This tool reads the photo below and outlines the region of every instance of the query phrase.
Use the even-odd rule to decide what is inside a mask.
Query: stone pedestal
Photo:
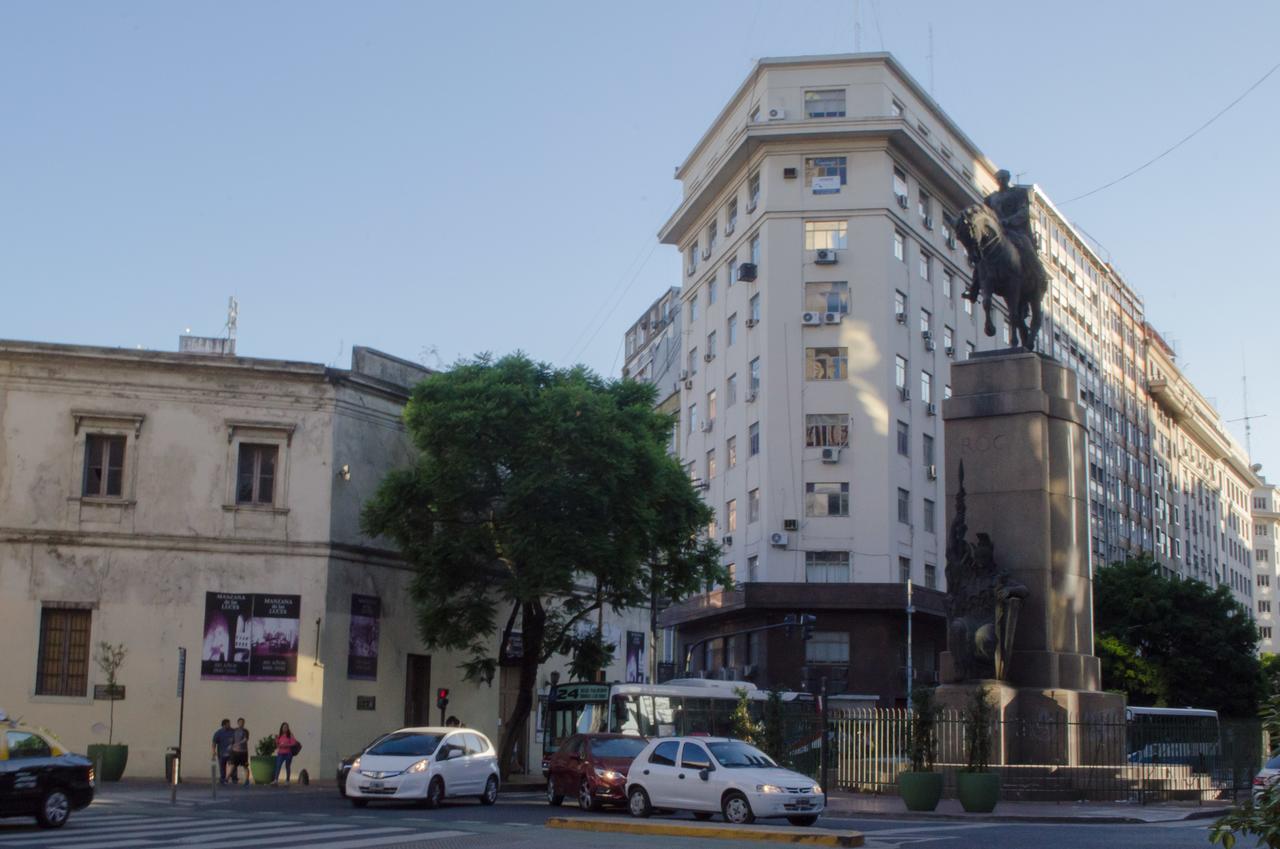
[[[1104,716],[1123,719],[1124,697],[1100,692],[1100,665],[1093,653],[1092,607],[1085,420],[1074,371],[1040,355],[1014,350],[980,354],[951,366],[952,397],[944,402],[947,524],[953,519],[960,464],[964,466],[969,537],[984,531],[994,540],[994,560],[1030,591],[1021,608],[1006,682],[989,682],[1001,719],[1031,722],[1076,722]],[[941,656],[942,685],[937,695],[945,708],[962,709],[977,682],[959,682],[949,651]],[[1002,739],[992,763],[1043,763],[1049,752],[1023,751]],[[1070,763],[1082,763],[1078,741],[1063,741],[1070,750]]]

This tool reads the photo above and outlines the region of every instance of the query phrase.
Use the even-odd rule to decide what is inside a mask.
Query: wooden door
[[[407,658],[405,693],[405,706],[404,725],[410,727],[431,725],[431,710],[433,706],[430,678],[430,656],[409,654]]]

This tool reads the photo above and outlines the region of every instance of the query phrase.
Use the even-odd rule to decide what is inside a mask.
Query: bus
[[[1131,763],[1154,764],[1178,764],[1187,765],[1197,772],[1207,772],[1212,766],[1222,750],[1217,711],[1207,709],[1150,707],[1132,706],[1126,708],[1126,732],[1128,759]]]
[[[646,737],[688,735],[729,736],[732,728],[731,715],[738,701],[737,690],[745,690],[752,707],[752,717],[759,722],[768,693],[750,682],[691,678],[671,680],[661,684],[570,682],[551,686],[546,707],[543,731],[543,769],[545,774],[548,759],[567,738],[575,734],[604,732],[633,734]],[[814,710],[812,697],[785,691],[782,695],[784,706],[806,706],[807,713]]]

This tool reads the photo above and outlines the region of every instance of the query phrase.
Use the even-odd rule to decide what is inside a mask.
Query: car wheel
[[[736,791],[725,795],[722,802],[722,813],[727,822],[735,824],[751,824],[755,818],[747,798],[742,794]]]
[[[554,782],[548,778],[546,789],[546,796],[548,804],[555,806],[559,806],[563,803],[564,795],[556,792]]]
[[[583,779],[580,784],[578,795],[578,804],[580,808],[585,811],[595,811],[599,810],[600,805],[594,797],[586,779]]]
[[[649,817],[652,813],[652,809],[647,792],[642,787],[633,787],[628,794],[628,807],[629,811],[633,816],[641,818]]]
[[[479,798],[482,805],[492,805],[496,803],[499,790],[499,785],[497,777],[491,775],[488,779],[485,786],[484,791]]]
[[[693,815],[696,820],[703,821],[709,820],[714,815],[709,812],[697,811],[699,812],[693,812]]]
[[[47,792],[41,802],[36,817],[38,825],[44,828],[59,828],[65,825],[71,810],[71,805],[68,796],[61,789],[54,789]]]
[[[818,817],[815,815],[798,815],[787,817],[789,823],[795,826],[811,826],[817,821]]]
[[[437,777],[432,779],[429,785],[425,799],[423,801],[424,807],[431,809],[438,807],[444,797],[444,785],[441,778]]]
[[[362,799],[352,798],[351,800],[353,807],[358,808],[365,808],[368,804],[368,800]]]

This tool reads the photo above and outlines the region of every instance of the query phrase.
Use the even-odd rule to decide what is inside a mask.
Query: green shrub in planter
[[[989,772],[989,764],[992,747],[992,727],[995,717],[994,706],[985,686],[978,686],[965,712],[965,724],[967,739],[967,764],[965,769],[957,775],[957,795],[965,812],[990,813],[998,803],[1000,786],[999,775]]]
[[[123,643],[114,645],[100,640],[94,660],[106,679],[109,705],[108,744],[92,744],[88,746],[87,757],[96,764],[98,781],[108,782],[119,781],[125,770],[128,758],[128,745],[114,743],[114,703],[117,699],[118,673],[127,655],[127,649]]]
[[[268,784],[275,779],[275,762],[276,740],[274,736],[269,735],[262,738],[257,742],[255,755],[250,758],[249,767],[254,784]]]
[[[908,729],[907,756],[910,761],[910,769],[899,775],[899,791],[908,809],[914,811],[933,811],[941,798],[943,783],[943,775],[933,771],[936,757],[936,722],[938,711],[932,688],[915,688],[912,692],[911,714]]]

